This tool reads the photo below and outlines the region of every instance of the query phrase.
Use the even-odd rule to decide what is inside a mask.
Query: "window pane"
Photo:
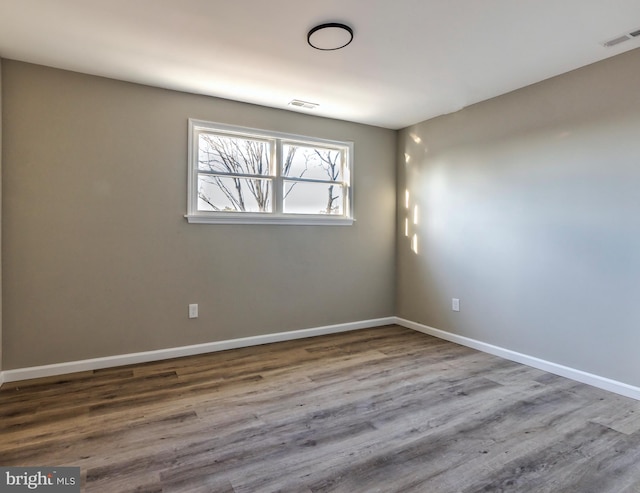
[[[336,181],[342,181],[342,152],[339,150],[290,144],[283,144],[283,164],[282,172],[283,176],[294,178],[303,178]]]
[[[198,144],[198,170],[220,172],[224,173],[266,175],[270,174],[270,147],[268,142],[238,137],[230,137],[204,133],[200,133]]]
[[[271,179],[259,179],[237,178],[222,176],[198,175],[198,211],[259,212],[271,212]]]
[[[285,181],[284,186],[284,213],[312,214],[322,214],[343,215],[343,187],[340,185],[331,185],[319,183],[297,182]]]

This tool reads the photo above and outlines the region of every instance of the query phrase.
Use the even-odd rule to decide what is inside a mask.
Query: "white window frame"
[[[353,206],[353,142],[323,139],[312,137],[236,126],[194,119],[189,119],[188,134],[189,145],[188,152],[188,200],[186,217],[189,223],[210,224],[275,224],[298,225],[350,225],[354,223]],[[199,136],[202,132],[228,136],[243,137],[267,141],[271,143],[271,174],[263,176],[272,180],[271,194],[272,212],[250,212],[204,211],[198,210]],[[292,178],[282,176],[282,145],[295,144],[340,150],[343,154],[342,184],[343,188],[343,215],[283,213],[283,192],[284,181]],[[312,183],[325,181],[293,178],[294,181]]]

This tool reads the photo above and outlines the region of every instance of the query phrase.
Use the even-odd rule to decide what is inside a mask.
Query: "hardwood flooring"
[[[384,327],[139,365],[76,374],[4,385],[0,391],[0,466],[81,466],[83,492],[296,492],[402,492],[449,493],[510,492],[640,493],[640,402],[396,326]]]

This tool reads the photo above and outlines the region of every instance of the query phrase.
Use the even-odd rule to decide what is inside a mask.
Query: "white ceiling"
[[[0,0],[0,57],[7,58],[167,88],[215,96],[396,129],[464,107],[640,46],[640,37],[607,49],[600,43],[640,27],[640,0],[189,0]],[[306,45],[306,32],[316,24],[334,21],[345,22],[354,29],[354,42],[341,51],[321,52]],[[294,98],[320,104],[315,110],[295,109],[287,105]]]

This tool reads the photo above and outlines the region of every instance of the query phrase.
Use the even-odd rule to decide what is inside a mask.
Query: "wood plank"
[[[6,466],[81,466],[83,491],[92,492],[374,492],[571,492],[640,492],[640,402],[399,327],[391,326],[130,366],[16,383],[0,389],[0,463]]]

